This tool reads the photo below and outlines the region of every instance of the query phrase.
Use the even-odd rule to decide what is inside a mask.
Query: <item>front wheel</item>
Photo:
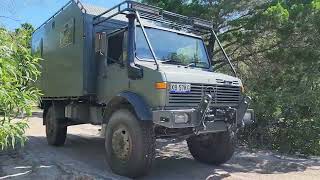
[[[197,160],[208,164],[219,165],[224,163],[228,161],[232,157],[235,150],[235,145],[234,136],[229,132],[222,132],[218,133],[210,134],[195,136],[193,136],[187,139],[187,142],[189,150],[193,157]]]
[[[127,109],[122,109],[113,113],[106,127],[105,138],[106,159],[107,159],[109,165],[113,172],[117,173],[117,174],[133,178],[145,175],[151,169],[155,156],[155,137],[152,122],[142,121],[138,120],[134,114],[134,113]]]

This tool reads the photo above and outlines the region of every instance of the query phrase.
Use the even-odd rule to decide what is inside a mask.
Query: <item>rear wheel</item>
[[[229,132],[222,132],[218,133],[204,135],[194,136],[187,139],[187,142],[189,149],[190,152],[195,159],[201,162],[202,162],[215,165],[219,165],[224,163],[228,161],[232,156],[235,150],[235,143],[233,135]]]
[[[43,110],[43,116],[42,114],[43,120],[43,125],[46,125],[46,118],[49,107],[44,107]]]
[[[133,178],[145,175],[151,169],[155,156],[155,137],[152,122],[147,122],[138,120],[134,114],[130,111],[126,109],[122,109],[113,113],[106,127],[105,138],[106,157],[110,167],[117,174]]]
[[[49,145],[57,146],[61,146],[64,145],[66,139],[67,131],[67,127],[63,121],[64,113],[61,109],[63,109],[64,108],[51,106],[46,113],[45,119],[46,127],[46,133],[47,141]]]

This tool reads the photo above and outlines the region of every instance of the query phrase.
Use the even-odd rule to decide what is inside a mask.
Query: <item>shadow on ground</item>
[[[32,117],[43,118],[43,114],[42,111],[36,111],[32,112]]]
[[[11,160],[1,160],[0,154],[0,163],[10,163],[13,165],[6,168],[12,168],[11,172],[20,178],[39,179],[54,179],[57,177],[62,177],[62,179],[73,179],[74,177],[88,179],[94,178],[97,179],[106,179],[110,177],[117,179],[122,179],[124,178],[112,174],[105,161],[104,154],[104,139],[97,137],[78,135],[68,135],[67,144],[63,147],[54,147],[48,146],[45,137],[41,136],[29,136],[29,141],[24,150],[23,157],[20,152],[10,156]],[[284,173],[300,171],[304,171],[309,166],[320,165],[319,161],[308,159],[302,159],[290,158],[265,152],[250,153],[245,151],[238,150],[233,158],[227,163],[221,166],[214,166],[203,164],[193,160],[187,149],[186,142],[157,141],[157,155],[154,168],[150,174],[142,179],[205,179],[209,177],[214,177],[211,179],[220,179],[230,176],[230,173],[239,172],[252,172],[265,174]],[[0,168],[0,177],[5,177],[9,174],[3,174],[3,169]],[[8,169],[4,169],[7,173]],[[18,161],[13,160],[18,158]],[[222,171],[225,173],[218,173]],[[29,161],[31,158],[33,161]]]
[[[186,142],[175,143],[170,141],[168,142],[158,142],[158,150],[156,162],[156,166],[149,176],[144,179],[154,178],[155,179],[167,179],[164,177],[170,177],[174,179],[178,179],[183,177],[186,179],[205,179],[209,177],[215,177],[211,179],[221,179],[230,176],[231,173],[242,172],[252,172],[262,174],[275,174],[302,171],[306,170],[306,168],[313,166],[320,166],[320,162],[318,160],[306,159],[292,158],[275,154],[268,152],[259,151],[255,153],[250,153],[246,151],[237,149],[237,151],[231,160],[225,164],[220,166],[214,166],[200,163],[194,160],[193,159],[188,151]]]

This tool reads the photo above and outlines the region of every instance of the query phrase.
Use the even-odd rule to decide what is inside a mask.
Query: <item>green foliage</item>
[[[26,128],[28,128],[28,125],[26,121],[14,122],[16,123],[5,121],[0,127],[0,146],[2,150],[6,149],[10,147],[13,148],[15,148],[16,144],[19,143],[23,146],[25,142],[27,139],[25,135],[24,136]]]
[[[272,18],[269,20],[273,22],[271,23],[284,23],[288,21],[289,17],[289,13],[287,9],[286,9],[278,2],[276,5],[272,6],[271,6],[262,14],[265,15],[267,17]]]
[[[246,86],[247,94],[253,97],[252,107],[256,110],[257,123],[242,130],[239,135],[242,140],[253,146],[264,147],[288,153],[300,153],[316,155],[320,155],[320,48],[320,0],[283,0],[258,1],[244,0],[230,1],[208,0],[181,0],[177,1],[167,0],[144,0],[144,2],[159,6],[172,11],[190,16],[194,16],[212,20],[215,24],[215,30],[218,34],[227,52],[231,58]],[[215,45],[215,60],[222,59],[221,53]]]
[[[11,32],[3,28],[0,31],[0,115],[0,148],[2,149],[12,147],[17,143],[23,143],[26,139],[24,132],[27,127],[26,121],[21,121],[13,120],[20,116],[31,116],[32,104],[38,101],[40,93],[38,89],[34,88],[33,84],[40,74],[39,68],[39,58],[32,56],[29,43],[30,43],[31,33],[33,29],[31,25],[23,24],[21,28],[16,30],[15,32]]]
[[[274,49],[264,54],[264,63],[258,67],[252,68],[247,76],[247,82],[254,98],[254,106],[257,111],[258,119],[256,126],[251,128],[252,131],[246,135],[255,137],[249,140],[253,144],[261,144],[280,151],[292,153],[298,152],[306,154],[320,155],[320,78],[319,25],[320,14],[312,7],[313,2],[299,3],[289,3],[284,4],[289,15],[287,22],[282,26],[272,31],[279,40]],[[258,76],[259,78],[253,77]]]
[[[320,0],[313,0],[312,3],[312,7],[315,9],[319,10],[320,8]]]

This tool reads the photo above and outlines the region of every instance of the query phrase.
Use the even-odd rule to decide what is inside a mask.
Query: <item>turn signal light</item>
[[[157,82],[159,83],[155,83],[155,88],[158,89],[167,89],[167,83],[165,82]]]
[[[243,84],[242,86],[240,86],[241,93],[244,93],[245,91]]]

